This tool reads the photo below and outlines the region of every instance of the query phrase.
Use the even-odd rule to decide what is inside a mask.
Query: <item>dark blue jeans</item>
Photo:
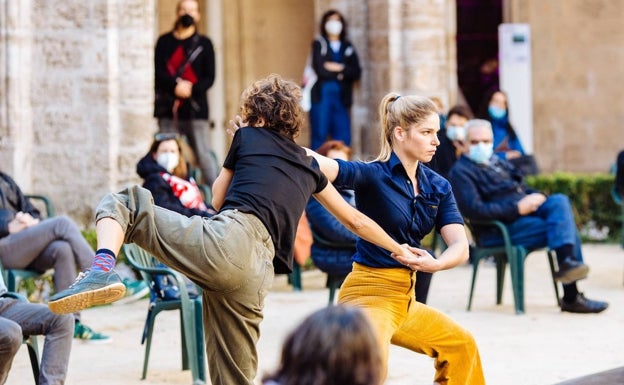
[[[327,140],[329,135],[330,139],[343,141],[347,146],[351,146],[351,133],[349,111],[341,102],[341,85],[337,82],[327,82],[322,85],[320,101],[312,104],[310,112],[311,138],[311,149],[316,150]]]
[[[507,224],[512,243],[523,246],[529,250],[547,247],[551,249],[556,249],[566,244],[573,245],[575,255],[571,256],[578,261],[583,262],[580,238],[576,226],[569,198],[563,194],[553,194],[541,205],[537,211],[529,215],[523,216],[514,222]],[[499,237],[488,237],[484,236],[482,241],[485,246],[503,245],[503,240]],[[561,263],[560,257],[558,255],[558,262]]]

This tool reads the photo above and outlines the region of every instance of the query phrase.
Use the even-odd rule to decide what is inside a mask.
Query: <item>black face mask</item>
[[[194,24],[194,20],[193,17],[187,14],[185,14],[178,19],[178,24],[183,27],[186,28],[187,28],[193,25]]]

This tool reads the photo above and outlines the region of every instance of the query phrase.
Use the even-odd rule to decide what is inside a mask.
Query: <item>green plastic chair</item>
[[[522,314],[525,312],[524,289],[524,262],[528,254],[537,250],[529,250],[522,246],[512,244],[506,225],[499,221],[471,221],[465,218],[465,222],[473,236],[476,245],[472,250],[472,258],[473,272],[467,310],[471,310],[473,296],[478,269],[481,260],[489,256],[495,257],[497,275],[496,302],[499,306],[502,302],[502,296],[506,266],[509,263],[515,309],[516,314]],[[495,228],[500,232],[504,241],[503,245],[495,247],[486,247],[481,244],[479,240],[479,232],[486,228]],[[555,262],[556,258],[554,254],[551,250],[547,250],[547,254],[554,288],[557,302],[560,306],[559,291],[555,276]]]
[[[38,342],[36,334],[31,336],[24,336],[23,342],[27,347],[34,379],[36,385],[39,385],[40,366],[39,355]],[[0,297],[4,297],[16,299],[21,301],[28,302],[28,300],[22,295],[15,292],[10,291],[2,294]],[[0,272],[4,273],[2,268],[0,264]],[[3,280],[2,275],[0,275],[0,280]]]
[[[157,299],[150,302],[141,343],[146,345],[142,375],[141,380],[146,378],[150,350],[156,316],[162,311],[173,310],[180,310],[180,316],[182,351],[182,370],[191,370],[194,385],[206,383],[205,343],[202,322],[202,308],[201,295],[193,299],[189,298],[183,275],[169,268],[156,266],[158,262],[156,258],[135,244],[124,244],[123,249],[128,263],[140,273],[148,286],[153,290],[153,276],[158,275],[167,275],[174,280],[180,291],[180,299],[166,300]]]
[[[24,280],[34,278],[39,278],[50,273],[52,270],[47,271],[43,273],[34,270],[22,269],[5,269],[3,275],[9,292],[18,292],[19,283]],[[44,215],[42,218],[49,218],[55,216],[55,210],[51,200],[47,196],[41,195],[30,194],[25,196],[37,207],[42,211]]]

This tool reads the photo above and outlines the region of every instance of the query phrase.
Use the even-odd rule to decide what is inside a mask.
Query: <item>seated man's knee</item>
[[[23,336],[21,327],[16,323],[7,319],[3,319],[3,320],[0,324],[0,352],[7,357],[12,357],[16,354],[19,349],[21,345],[23,340]]]

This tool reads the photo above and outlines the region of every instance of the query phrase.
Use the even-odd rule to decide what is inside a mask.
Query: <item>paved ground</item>
[[[495,269],[486,265],[480,270],[472,312],[465,311],[472,269],[466,266],[435,274],[428,303],[445,312],[473,332],[479,345],[488,385],[549,385],[624,366],[624,251],[616,245],[590,245],[585,247],[586,259],[591,268],[590,277],[579,284],[588,297],[610,301],[611,307],[600,315],[579,315],[560,312],[556,306],[545,253],[534,253],[529,256],[526,266],[526,315],[517,316],[514,312],[508,275],[502,306],[495,306]],[[67,385],[191,384],[190,372],[181,370],[178,313],[166,312],[158,316],[147,379],[140,381],[144,350],[140,338],[148,301],[144,300],[132,304],[102,307],[84,311],[82,320],[89,325],[112,336],[115,341],[105,345],[91,345],[75,342],[73,347]],[[305,316],[314,310],[327,304],[328,293],[324,286],[324,275],[315,270],[303,274],[304,292],[293,292],[283,276],[276,280],[273,291],[267,299],[265,320],[262,325],[262,336],[259,345],[260,373],[275,368],[283,336]],[[433,373],[432,359],[394,346],[390,358],[390,374],[386,385],[431,385]],[[7,385],[33,384],[25,346],[17,355]]]

